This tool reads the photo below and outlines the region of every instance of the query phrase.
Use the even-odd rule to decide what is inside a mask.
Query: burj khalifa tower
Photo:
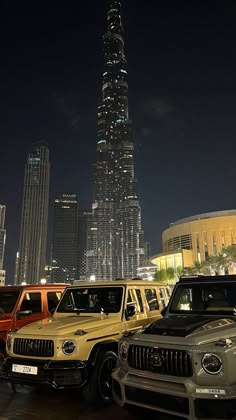
[[[87,273],[91,276],[95,276],[96,280],[113,280],[117,278],[129,279],[137,276],[137,268],[142,264],[144,257],[144,242],[141,221],[141,211],[137,195],[134,171],[134,148],[132,122],[129,118],[128,99],[128,85],[127,64],[124,49],[124,36],[121,18],[121,1],[112,0],[107,15],[107,31],[103,37],[104,53],[104,66],[102,86],[102,100],[98,107],[97,155],[94,167],[94,180],[93,199],[91,215],[88,225],[87,252]]]

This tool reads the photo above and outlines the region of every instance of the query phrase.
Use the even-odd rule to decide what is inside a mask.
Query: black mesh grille
[[[192,376],[192,368],[191,355],[187,351],[179,350],[165,349],[157,347],[151,347],[132,345],[129,347],[128,358],[128,362],[129,366],[136,369],[152,371],[162,374],[166,374],[175,376],[188,377]]]
[[[178,397],[171,395],[150,391],[144,389],[140,389],[128,386],[125,386],[125,391],[126,397],[130,402],[134,402],[143,404],[161,409],[170,410],[173,414],[178,413],[185,414],[189,414],[189,403],[187,398],[183,397]]]
[[[14,341],[14,346],[13,350],[15,354],[26,356],[45,357],[52,357],[54,354],[54,344],[52,340],[30,339],[26,339],[16,338]]]

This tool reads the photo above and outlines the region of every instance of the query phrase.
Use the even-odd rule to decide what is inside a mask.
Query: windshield
[[[210,315],[210,314],[225,315],[236,315],[236,283],[222,283],[217,284],[217,280],[215,283],[207,284],[202,283],[193,285],[187,284],[179,285],[177,288],[169,309],[169,313],[178,313],[191,314],[198,313]]]
[[[0,315],[5,314],[5,313],[8,314],[12,312],[13,311],[19,296],[19,291],[0,291]]]
[[[66,312],[67,313],[79,312],[88,313],[117,313],[120,311],[121,307],[123,292],[124,289],[121,287],[89,287],[83,288],[68,289],[65,293],[57,309],[58,313]]]

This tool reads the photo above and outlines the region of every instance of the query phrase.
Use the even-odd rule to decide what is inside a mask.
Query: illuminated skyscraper
[[[46,253],[47,227],[48,223],[49,178],[50,174],[49,151],[46,143],[37,143],[32,146],[32,150],[28,155],[25,170],[23,198],[21,221],[21,227],[19,253],[17,283],[27,282],[29,284],[35,284],[39,282],[42,277],[44,277],[44,272]]]
[[[78,256],[78,198],[76,194],[66,193],[61,193],[56,195],[54,206],[54,224],[53,235],[52,258],[51,282],[72,282],[77,278]]]
[[[91,211],[83,209],[79,209],[78,228],[78,239],[79,237],[78,246],[78,276],[80,280],[86,279],[86,255],[87,241],[88,221],[91,215]]]
[[[5,222],[5,218],[6,206],[2,205],[0,205],[0,286],[4,285],[5,281],[5,270],[3,270],[4,255],[6,238]]]
[[[99,279],[131,278],[137,275],[137,267],[141,265],[144,253],[143,242],[143,234],[141,224],[141,211],[136,191],[136,182],[134,176],[134,149],[132,124],[129,118],[128,105],[128,89],[126,63],[124,48],[123,30],[121,20],[121,1],[111,0],[107,17],[108,23],[108,29],[103,38],[104,48],[104,66],[102,90],[102,101],[98,108],[98,127],[97,156],[94,174],[94,191],[92,209],[92,215],[90,219],[88,233],[87,264],[87,273]]]
[[[6,236],[5,223],[5,218],[6,206],[2,205],[0,205],[0,270],[4,269],[3,268],[4,253],[5,247]]]

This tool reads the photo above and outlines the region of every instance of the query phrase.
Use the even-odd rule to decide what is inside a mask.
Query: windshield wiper
[[[77,313],[79,316],[81,312],[85,311],[85,308],[75,308],[77,307],[73,308],[73,312]]]

